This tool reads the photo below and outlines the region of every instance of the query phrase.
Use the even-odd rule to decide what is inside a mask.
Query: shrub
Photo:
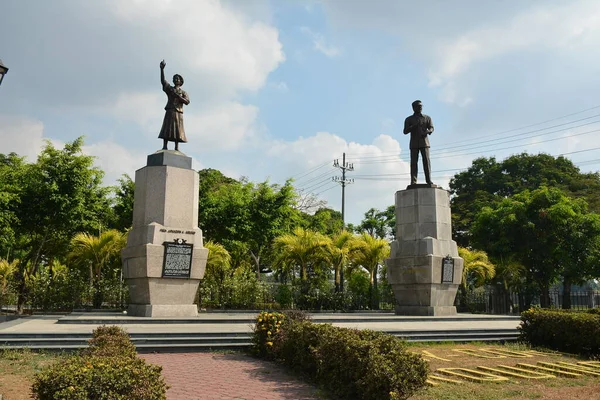
[[[136,349],[127,332],[123,329],[117,326],[100,326],[93,331],[92,338],[88,341],[89,347],[84,352],[84,354],[96,356],[113,357],[119,357],[117,356],[134,358],[137,356]]]
[[[281,325],[285,318],[283,314],[275,312],[261,312],[258,316],[253,331],[253,335],[252,339],[253,343],[253,349],[255,353],[261,356],[267,356],[271,351],[271,347],[273,344],[274,337],[279,333]]]
[[[425,385],[428,369],[426,362],[418,355],[408,352],[404,342],[390,335],[379,332],[354,330],[334,327],[329,324],[315,324],[308,321],[286,323],[275,338],[272,348],[273,355],[289,366],[296,369],[312,378],[324,386],[335,395],[347,399],[404,399],[409,397]]]
[[[122,328],[115,326],[101,326],[93,331],[93,336],[89,343],[89,348],[83,351],[81,355],[75,356],[64,361],[47,367],[35,375],[32,390],[34,399],[43,400],[85,400],[89,399],[98,400],[159,400],[166,399],[167,386],[161,376],[162,367],[148,364],[142,359],[138,358],[133,344],[130,340],[128,335]]]
[[[560,351],[588,355],[600,355],[600,317],[597,313],[579,312],[568,310],[531,309],[521,314],[522,323],[519,327],[521,339],[535,346],[541,346]]]
[[[275,294],[275,299],[283,308],[290,307],[293,301],[293,293],[290,287],[286,284],[282,284],[278,286],[276,296]]]
[[[90,399],[99,400],[125,400],[153,400],[166,399],[166,386],[161,376],[162,367],[148,364],[140,358],[123,357],[75,356],[62,363],[55,364],[36,374],[32,388],[34,399],[43,400],[86,400]]]

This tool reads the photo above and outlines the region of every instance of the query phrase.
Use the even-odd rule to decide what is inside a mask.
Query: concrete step
[[[225,318],[212,317],[208,314],[203,314],[195,318],[155,318],[133,317],[122,314],[116,314],[105,313],[101,315],[95,314],[77,314],[73,313],[58,319],[57,324],[115,325],[131,324],[253,324],[257,314],[249,314],[237,313]],[[433,321],[440,322],[483,321],[518,321],[520,316],[486,315],[475,315],[459,314],[455,316],[441,317],[421,317],[397,316],[392,313],[370,313],[366,314],[352,313],[345,314],[338,313],[334,314],[315,314],[311,315],[313,322],[324,323],[362,323],[385,322],[429,322]]]
[[[200,333],[134,333],[129,336],[139,352],[171,352],[246,349],[251,346],[251,333],[214,332],[210,333]],[[76,333],[70,334],[49,333],[9,334],[0,334],[0,349],[17,349],[28,348],[34,350],[57,351],[70,351],[82,349],[87,347],[87,341],[91,338],[91,334]],[[433,331],[388,331],[387,333],[411,342],[478,342],[482,341],[497,342],[513,341],[518,339],[518,331],[514,329],[491,329],[489,330],[455,330]]]

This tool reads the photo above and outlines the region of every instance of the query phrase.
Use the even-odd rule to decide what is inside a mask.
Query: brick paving
[[[314,400],[320,398],[316,388],[300,381],[286,373],[280,366],[271,362],[260,360],[244,354],[202,353],[157,353],[139,355],[149,362],[163,367],[163,375],[167,384],[171,386],[167,393],[167,400],[284,400]]]

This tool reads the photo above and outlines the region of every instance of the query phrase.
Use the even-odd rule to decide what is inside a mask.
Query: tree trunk
[[[563,295],[562,308],[565,309],[571,309],[572,304],[571,303],[571,296],[572,282],[570,278],[565,276],[563,284]]]
[[[338,293],[341,291],[340,280],[340,274],[341,266],[337,266],[335,270],[335,292]]]
[[[550,307],[550,303],[549,286],[548,284],[543,284],[541,287],[540,304],[542,308],[548,308]]]
[[[19,270],[16,275],[16,279],[18,283],[17,286],[18,290],[17,291],[17,307],[16,312],[18,315],[22,315],[24,310],[24,306],[26,302],[27,298],[27,289],[25,279],[25,275],[24,271]]]
[[[260,281],[260,256],[256,256],[251,250],[250,252],[251,258],[252,258],[256,266],[257,278],[258,281]]]
[[[371,297],[371,309],[376,310],[380,309],[379,308],[379,303],[378,282],[377,274],[378,272],[378,265],[377,265],[373,268],[373,272],[371,275],[372,290]]]
[[[103,294],[102,290],[101,285],[98,278],[94,283],[93,286],[94,291],[93,300],[93,308],[97,309],[101,309],[103,301]]]

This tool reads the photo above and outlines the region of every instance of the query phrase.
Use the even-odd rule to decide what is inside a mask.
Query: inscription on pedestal
[[[454,259],[448,255],[442,259],[442,283],[453,283],[454,271]]]
[[[183,239],[176,239],[172,242],[164,242],[165,249],[162,274],[162,277],[173,278],[188,278],[190,277],[192,262],[193,244],[189,244]]]

